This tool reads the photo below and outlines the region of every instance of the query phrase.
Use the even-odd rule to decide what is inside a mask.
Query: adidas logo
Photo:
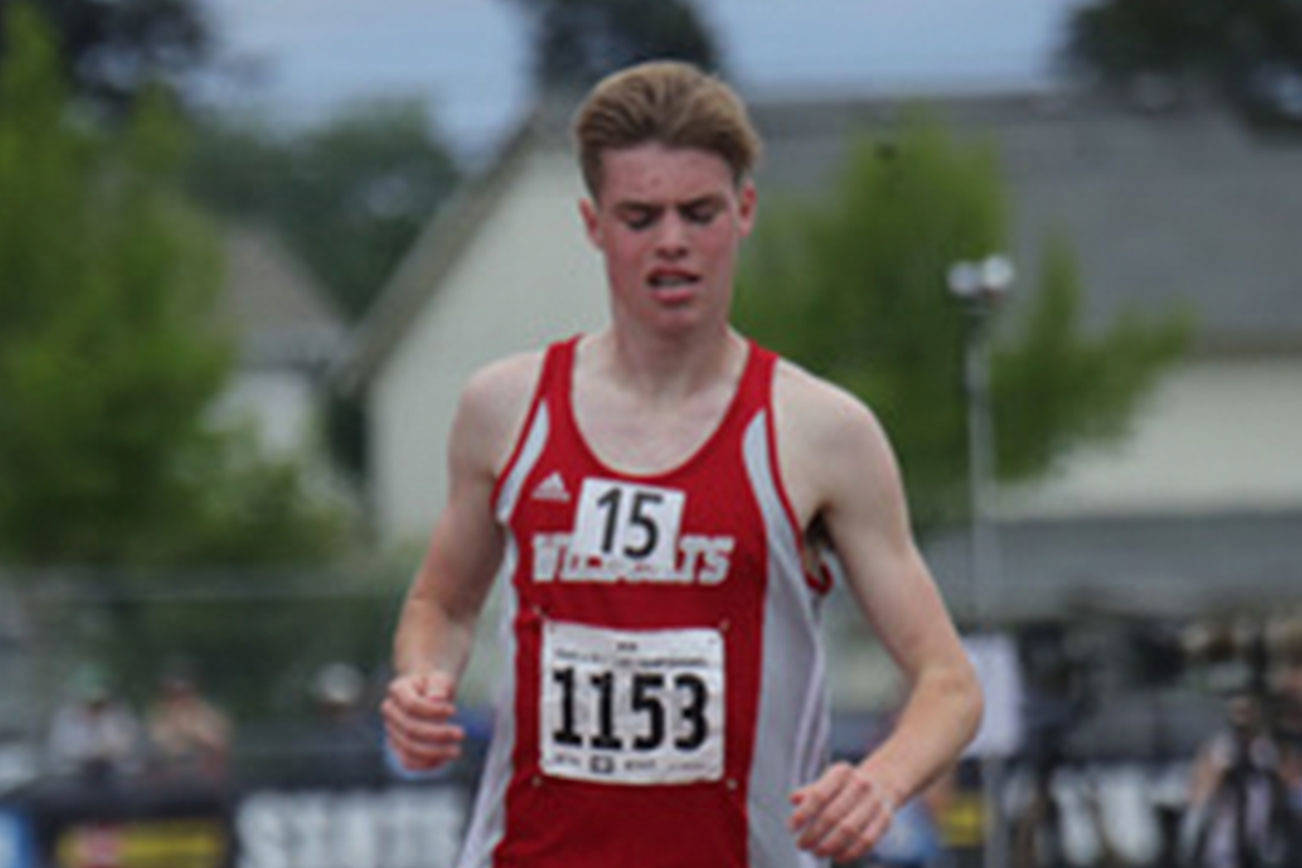
[[[570,500],[570,495],[566,487],[561,472],[557,470],[548,475],[534,489],[531,496],[534,499],[550,501],[566,502]]]

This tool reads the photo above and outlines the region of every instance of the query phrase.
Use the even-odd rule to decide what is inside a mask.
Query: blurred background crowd
[[[989,713],[976,743],[953,773],[908,807],[869,864],[901,866],[1302,866],[1302,162],[1302,7],[1292,0],[970,0],[861,3],[844,0],[383,0],[369,5],[241,0],[0,0],[0,868],[401,868],[452,864],[480,756],[477,749],[439,776],[409,775],[386,756],[376,713],[397,606],[446,489],[443,455],[454,398],[469,373],[487,360],[602,324],[601,265],[582,237],[566,123],[580,93],[601,75],[634,60],[673,55],[718,71],[741,90],[765,139],[759,230],[747,243],[736,305],[739,328],[865,398],[898,448],[916,531],[986,685]],[[827,606],[838,754],[860,755],[887,726],[901,690],[888,660],[837,596]],[[461,698],[473,747],[487,740],[498,643],[486,628]]]

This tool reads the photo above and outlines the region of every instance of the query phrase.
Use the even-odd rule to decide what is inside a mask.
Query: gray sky
[[[380,94],[406,95],[428,100],[442,130],[464,157],[483,150],[516,120],[529,103],[528,28],[515,3],[502,0],[201,0],[217,24],[224,59],[258,74],[239,86],[213,86],[212,98],[222,103],[260,108],[267,116],[297,122],[315,120],[347,101]],[[866,92],[904,92],[1034,86],[1046,83],[1053,48],[1058,44],[1066,12],[1082,0],[697,0],[697,5],[719,39],[730,76],[749,96]]]

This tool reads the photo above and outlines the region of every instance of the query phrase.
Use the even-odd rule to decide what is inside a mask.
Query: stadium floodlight
[[[1015,267],[1007,255],[995,253],[980,261],[959,261],[952,264],[946,275],[949,291],[964,303],[970,318],[964,334],[964,383],[967,401],[969,496],[969,617],[978,630],[994,630],[992,614],[1003,597],[1002,569],[996,531],[992,523],[991,504],[994,475],[994,432],[991,408],[988,350],[989,323],[994,311],[1006,296],[1015,277]],[[1008,865],[1009,846],[1007,821],[1001,809],[986,814],[984,866]],[[982,758],[982,780],[987,804],[999,805],[1004,771],[1001,758],[992,755]]]
[[[952,294],[961,299],[997,303],[1005,296],[1015,277],[1015,269],[1010,258],[1001,253],[995,253],[978,262],[970,261],[957,261],[947,271],[947,284]]]

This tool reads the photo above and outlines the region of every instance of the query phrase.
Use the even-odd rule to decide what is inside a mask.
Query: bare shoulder
[[[505,460],[525,419],[542,366],[543,352],[535,351],[511,355],[487,364],[472,374],[461,393],[453,435],[453,448],[466,450],[473,462],[495,472]]]
[[[875,415],[860,399],[842,387],[815,375],[789,360],[780,359],[775,370],[773,391],[776,419],[779,425],[779,433],[813,449],[841,449],[870,446],[886,446],[885,436]]]
[[[775,371],[773,389],[776,436],[781,471],[794,506],[803,523],[847,499],[893,487],[897,469],[887,438],[874,413],[858,398],[845,389],[811,373],[790,361],[780,360]]]
[[[468,380],[462,394],[462,405],[475,412],[499,415],[505,413],[509,416],[512,409],[518,408],[523,416],[540,372],[543,356],[541,350],[510,355],[494,361],[475,371]]]

